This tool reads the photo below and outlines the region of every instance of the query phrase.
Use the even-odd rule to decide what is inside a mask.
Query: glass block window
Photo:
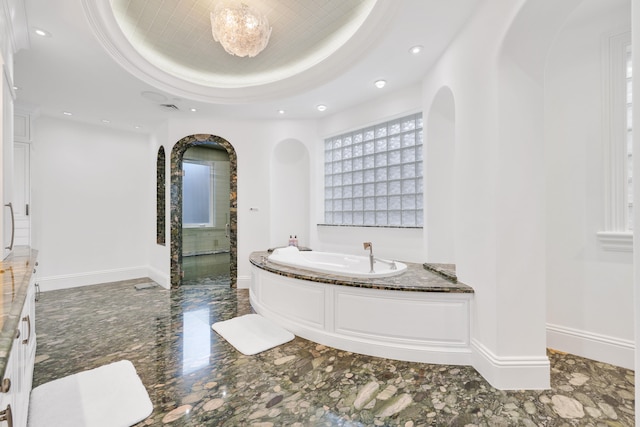
[[[418,227],[423,227],[423,126],[422,113],[417,113],[406,117],[325,139],[325,198],[325,223],[333,225]]]

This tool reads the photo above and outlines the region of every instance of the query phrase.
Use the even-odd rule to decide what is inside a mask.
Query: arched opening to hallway
[[[171,156],[171,194],[170,199],[171,245],[170,249],[171,259],[171,287],[175,288],[183,285],[184,268],[183,250],[184,246],[183,225],[183,164],[187,150],[194,147],[202,147],[227,151],[229,162],[229,173],[228,222],[224,224],[226,234],[229,240],[229,274],[231,287],[236,287],[237,281],[237,159],[235,150],[229,142],[218,136],[206,134],[186,136],[174,145]]]

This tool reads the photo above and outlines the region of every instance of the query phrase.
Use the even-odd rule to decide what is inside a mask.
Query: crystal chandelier
[[[227,53],[241,57],[249,56],[254,57],[264,49],[268,43],[271,32],[267,18],[258,11],[239,1],[223,1],[218,3],[210,16],[214,40],[220,43]]]

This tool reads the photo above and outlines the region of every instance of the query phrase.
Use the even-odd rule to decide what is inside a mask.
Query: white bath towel
[[[142,421],[150,415],[153,409],[149,396],[132,363],[127,360],[117,362],[51,381],[32,389],[28,422],[28,427],[127,427]]]
[[[273,254],[277,255],[278,254],[294,253],[298,253],[299,252],[299,248],[295,246],[289,246],[285,247],[282,247],[278,248],[273,251]]]
[[[280,326],[274,322],[257,314],[249,314],[228,320],[214,323],[211,327],[239,351],[246,355],[253,355],[290,341],[294,339],[295,335]]]

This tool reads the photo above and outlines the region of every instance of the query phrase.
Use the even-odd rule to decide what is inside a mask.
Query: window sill
[[[318,223],[317,226],[320,227],[340,227],[363,228],[392,228],[415,229],[423,229],[423,226],[408,226],[386,225],[365,225],[359,224],[361,225],[341,224],[336,224]]]
[[[633,252],[633,232],[598,232],[597,236],[603,250],[617,252]]]

